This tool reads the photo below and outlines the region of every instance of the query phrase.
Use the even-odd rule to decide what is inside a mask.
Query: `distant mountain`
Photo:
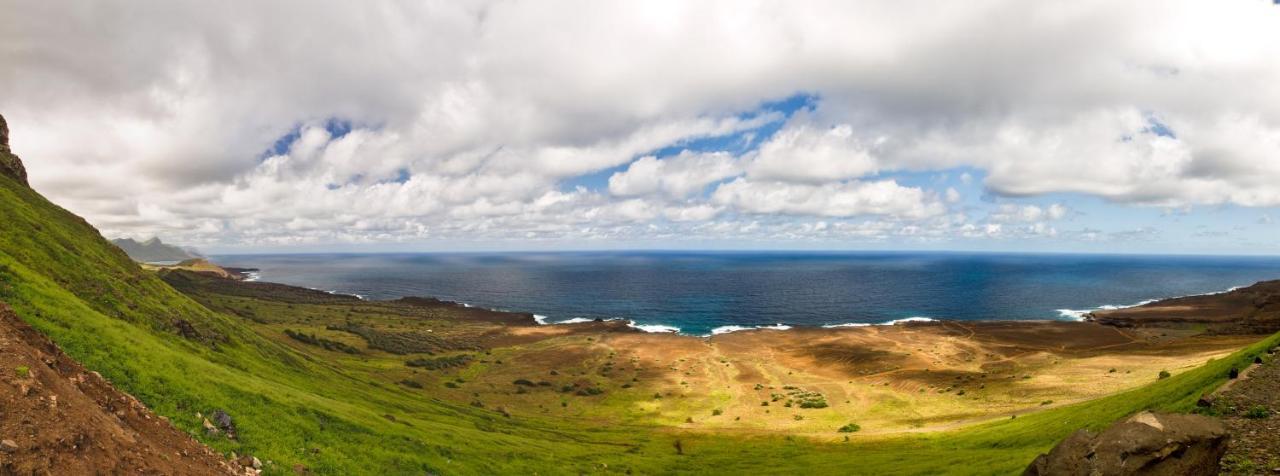
[[[141,242],[128,238],[112,240],[111,242],[126,252],[129,257],[138,262],[150,262],[181,261],[200,257],[198,254],[183,248],[163,243],[159,238],[154,238]]]

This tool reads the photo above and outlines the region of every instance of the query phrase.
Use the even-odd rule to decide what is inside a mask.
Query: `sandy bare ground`
[[[1258,339],[1254,336],[1178,335],[1176,330],[1125,329],[1084,322],[941,322],[829,329],[755,330],[718,335],[710,338],[627,332],[573,332],[529,344],[494,350],[504,356],[505,364],[472,369],[458,397],[504,406],[509,411],[600,420],[622,420],[712,431],[780,432],[837,438],[834,428],[857,422],[866,434],[941,430],[1099,397],[1154,382],[1162,369],[1176,374],[1225,355]],[[603,395],[583,397],[562,391],[565,384],[599,387]],[[516,379],[545,380],[550,384],[530,389],[513,388]],[[804,399],[824,401],[824,408],[800,408]]]

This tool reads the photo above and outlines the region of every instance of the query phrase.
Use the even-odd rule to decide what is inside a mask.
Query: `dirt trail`
[[[181,475],[240,474],[252,471],[230,463],[156,415],[131,396],[118,391],[97,374],[89,371],[60,351],[57,346],[18,318],[6,304],[0,302],[0,475],[17,474],[148,474]]]
[[[1232,436],[1229,450],[1222,463],[1224,474],[1280,474],[1280,418],[1277,414],[1280,410],[1280,361],[1265,355],[1265,362],[1242,371],[1241,378],[1229,382],[1230,386],[1217,392],[1212,398],[1212,413],[1220,413]]]

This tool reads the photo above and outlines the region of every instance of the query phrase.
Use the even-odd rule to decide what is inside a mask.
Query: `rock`
[[[20,159],[11,152],[9,144],[9,130],[7,124],[3,116],[0,116],[0,174],[9,176],[19,181],[24,185],[27,185],[27,173]]]
[[[15,451],[19,448],[15,441],[9,439],[0,440],[0,452],[11,453]],[[0,124],[4,124],[1,121]]]
[[[236,439],[236,428],[229,414],[222,410],[218,409],[211,413],[213,421],[217,428],[226,433],[228,438],[232,439]]]
[[[205,431],[207,435],[213,436],[219,434],[220,432],[206,417],[203,421],[202,426]]]
[[[1262,360],[1261,356],[1255,356],[1254,360],[1254,364],[1262,364],[1263,362],[1263,358]]]
[[[173,324],[176,329],[178,334],[184,338],[190,340],[200,340],[200,334],[189,321],[182,319],[178,319],[173,322]]]
[[[1084,430],[1078,431],[1062,441],[1048,453],[1038,456],[1025,471],[1023,475],[1171,475],[1190,476],[1218,474],[1219,462],[1227,450],[1229,436],[1225,426],[1218,420],[1197,415],[1163,414],[1143,412],[1111,427],[1096,435]]]
[[[1215,400],[1212,396],[1206,394],[1201,396],[1197,401],[1196,404],[1197,407],[1207,408],[1212,407]]]
[[[247,468],[251,468],[261,470],[263,465],[259,458],[249,455],[244,455],[235,460],[239,464],[243,467]]]

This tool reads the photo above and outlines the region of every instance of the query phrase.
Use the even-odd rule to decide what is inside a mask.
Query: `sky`
[[[1280,254],[1280,6],[1269,0],[1035,1],[457,1],[129,1],[51,2],[0,0],[0,112],[9,120],[12,149],[25,160],[33,187],[113,237],[160,238],[215,253],[279,252],[651,249],[946,250],[1117,253]]]

